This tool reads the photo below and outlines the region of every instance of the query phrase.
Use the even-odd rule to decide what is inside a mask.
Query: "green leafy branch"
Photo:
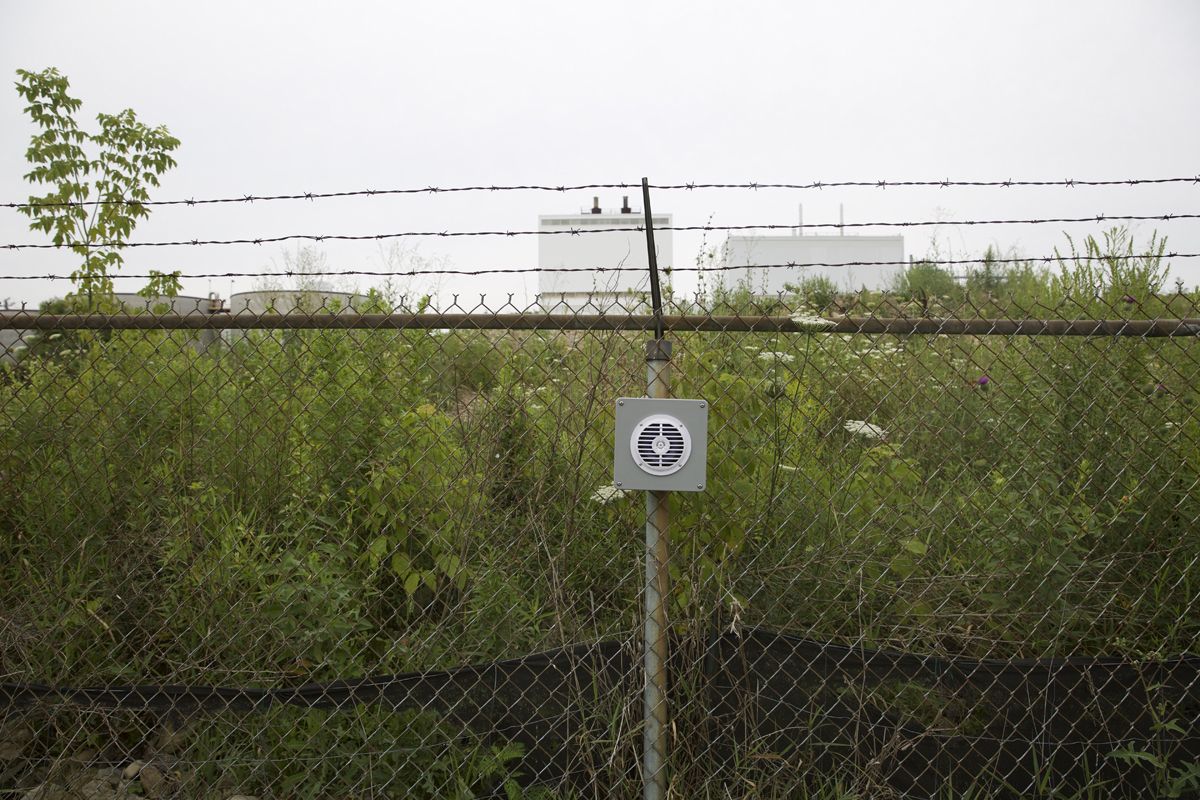
[[[18,70],[17,92],[30,104],[24,109],[42,131],[32,137],[25,159],[35,167],[23,177],[32,183],[52,186],[53,190],[42,196],[34,196],[19,210],[31,218],[30,229],[50,234],[56,247],[68,247],[82,258],[82,264],[71,276],[80,294],[89,300],[114,293],[112,276],[124,264],[121,252],[138,221],[149,217],[147,186],[159,186],[158,177],[177,164],[169,154],[181,144],[164,126],[152,128],[139,121],[129,108],[115,115],[98,114],[99,133],[82,131],[73,117],[83,103],[68,94],[69,80],[53,68],[39,72]],[[151,282],[138,293],[146,297],[177,295],[180,288],[179,272],[163,273],[151,270]],[[100,149],[98,157],[88,157],[86,144]]]

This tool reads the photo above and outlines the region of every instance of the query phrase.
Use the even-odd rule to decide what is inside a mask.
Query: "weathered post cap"
[[[669,361],[671,358],[672,346],[670,341],[663,339],[654,339],[647,342],[646,349],[646,361],[655,361],[662,360]]]

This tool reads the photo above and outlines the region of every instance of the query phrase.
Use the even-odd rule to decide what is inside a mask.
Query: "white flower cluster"
[[[614,486],[599,486],[590,498],[594,502],[605,504],[624,497],[628,494],[625,490],[619,489]]]
[[[757,355],[758,360],[771,361],[777,360],[785,363],[789,363],[795,360],[795,355],[774,351],[763,351]]]
[[[898,355],[904,356],[906,352],[902,345],[898,345],[889,343],[880,343],[878,344],[868,344],[863,348],[857,348],[853,351],[853,355],[858,358],[865,358],[875,360],[884,359]]]
[[[821,332],[830,330],[836,326],[836,322],[816,315],[806,314],[795,314],[789,317],[791,320],[800,330],[808,332]]]
[[[860,435],[866,438],[874,440],[883,440],[886,436],[886,431],[882,428],[873,424],[864,421],[852,420],[848,420],[843,425],[844,429],[854,435]]]

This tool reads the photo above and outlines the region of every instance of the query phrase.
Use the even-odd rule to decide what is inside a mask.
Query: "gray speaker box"
[[[618,398],[615,402],[615,418],[614,486],[624,490],[682,491],[696,492],[705,490],[706,481],[708,402],[698,399]]]

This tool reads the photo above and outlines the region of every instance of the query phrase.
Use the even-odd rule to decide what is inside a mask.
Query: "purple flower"
[[[977,382],[980,385],[984,385],[989,384],[990,380],[986,375],[980,377]]]
[[[1130,304],[1134,303],[1135,299],[1131,296],[1129,295],[1125,295],[1123,299],[1125,303]]]

